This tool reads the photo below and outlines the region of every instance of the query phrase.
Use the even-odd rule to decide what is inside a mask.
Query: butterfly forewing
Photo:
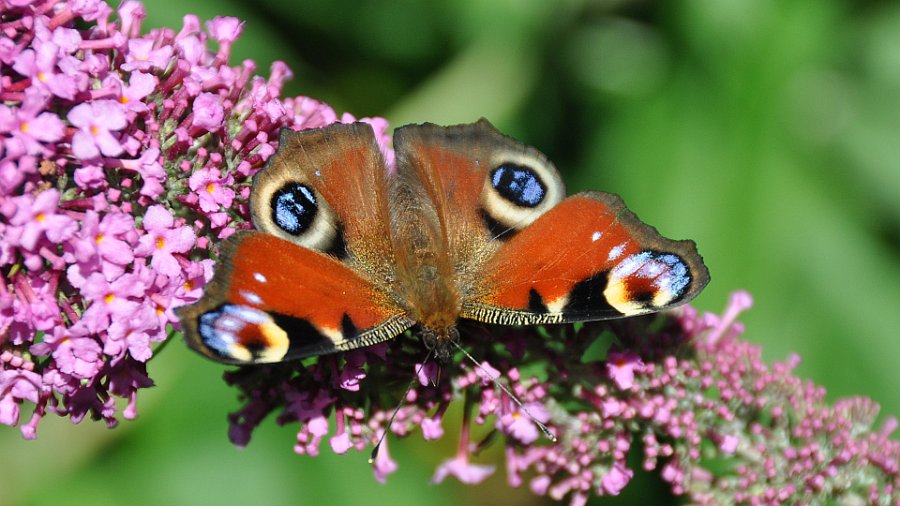
[[[235,363],[273,362],[363,347],[392,338],[413,324],[383,291],[331,256],[299,246],[269,234],[245,232],[229,239],[223,246],[216,274],[201,302],[178,310],[189,345],[198,351],[219,361]]]

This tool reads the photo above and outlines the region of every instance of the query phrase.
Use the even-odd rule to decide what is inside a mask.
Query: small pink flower
[[[139,305],[134,299],[142,296],[146,288],[134,274],[124,274],[109,282],[102,273],[96,272],[87,277],[79,288],[83,296],[91,302],[80,320],[86,324],[91,332],[107,329],[110,317],[117,318],[129,317],[136,311]]]
[[[483,385],[489,385],[501,377],[500,372],[486,361],[482,361],[479,367],[475,367],[474,370],[477,376],[481,378]]]
[[[316,416],[307,422],[311,434],[317,437],[325,436],[328,432],[328,420],[323,416]]]
[[[113,357],[123,354],[127,351],[129,355],[139,362],[145,362],[153,355],[150,346],[150,333],[156,334],[158,330],[158,320],[155,315],[155,309],[148,305],[142,305],[138,310],[124,318],[115,319],[109,327],[108,338],[103,348],[104,353]]]
[[[60,195],[56,189],[45,190],[34,198],[28,195],[11,199],[15,206],[15,213],[10,219],[11,224],[21,228],[18,243],[21,247],[27,250],[34,250],[42,236],[46,236],[50,241],[57,244],[71,237],[77,228],[77,224],[69,217],[61,214],[57,214]]]
[[[381,444],[373,462],[373,470],[376,480],[385,484],[387,476],[396,471],[398,467],[397,463],[391,458],[388,449],[388,438],[381,440]]]
[[[18,277],[15,285],[19,293],[24,296],[17,306],[19,315],[32,324],[36,330],[45,331],[50,331],[57,327],[61,324],[62,317],[55,296],[56,278],[47,279],[33,276],[29,278]]]
[[[36,172],[36,159],[32,156],[25,156],[15,161],[11,159],[14,155],[10,154],[10,158],[4,159],[0,159],[0,196],[12,195],[28,176]],[[0,249],[9,244],[6,240],[0,243]]]
[[[107,183],[105,174],[103,169],[100,165],[94,164],[86,164],[75,170],[74,178],[73,178],[77,186],[84,189],[97,189],[104,188]]]
[[[178,279],[178,285],[171,290],[171,294],[174,300],[180,305],[194,302],[200,298],[208,281],[212,277],[214,261],[210,259],[205,259],[198,262],[193,262],[186,267],[184,271],[184,278]]]
[[[350,436],[347,432],[343,432],[330,438],[329,443],[333,451],[338,454],[345,454],[352,446]]]
[[[150,198],[155,198],[159,196],[164,192],[163,183],[167,176],[165,170],[160,162],[160,149],[154,147],[145,150],[137,161],[129,160],[130,164],[129,168],[137,172],[141,177],[143,183],[140,194]]]
[[[77,325],[69,329],[59,328],[53,334],[53,338],[45,338],[47,343],[53,347],[52,356],[59,371],[79,379],[91,379],[98,373],[103,361],[102,350],[100,345],[90,331],[82,325]]]
[[[635,370],[641,370],[644,365],[639,356],[632,352],[609,352],[607,360],[607,372],[609,376],[617,385],[621,390],[629,390],[634,384]]]
[[[111,132],[123,129],[127,124],[126,116],[121,104],[112,100],[98,100],[91,103],[83,103],[76,106],[70,111],[67,117],[71,123],[80,129],[73,137],[72,144],[72,151],[79,159],[88,160],[95,158],[101,154],[108,156],[116,156],[122,153],[123,149],[119,141]]]
[[[31,371],[19,369],[0,370],[0,424],[15,426],[19,421],[19,406],[24,399],[37,404],[42,384],[41,376]]]
[[[35,24],[35,39],[40,43],[51,42],[56,45],[58,56],[64,56],[73,53],[78,49],[82,41],[80,33],[75,29],[59,26],[51,30],[45,20],[39,18]]]
[[[719,444],[719,448],[723,451],[722,452],[729,455],[734,453],[737,450],[740,440],[739,438],[733,435],[725,435],[721,440]]]
[[[79,237],[76,256],[79,261],[86,261],[96,256],[105,261],[122,266],[130,264],[134,258],[132,245],[126,236],[134,232],[134,221],[131,216],[123,213],[112,213],[104,215],[101,221],[99,214],[93,211],[88,211],[83,219],[81,229],[78,234]]]
[[[13,69],[20,74],[31,78],[33,85],[64,99],[72,100],[78,90],[79,79],[74,79],[58,71],[57,62],[58,46],[52,42],[36,40],[36,49],[26,49],[17,56],[13,65]]]
[[[12,137],[4,141],[5,156],[16,158],[24,154],[38,155],[44,153],[47,149],[43,143],[49,143],[57,141],[62,138],[64,131],[64,125],[61,119],[55,114],[51,112],[42,112],[45,104],[45,97],[35,88],[27,89],[25,100],[21,107],[17,108],[0,105],[0,132],[8,132]]]
[[[507,415],[500,421],[505,427],[505,432],[523,444],[527,445],[532,443],[538,439],[540,435],[539,429],[529,415],[519,411]],[[533,417],[542,422],[548,421],[550,417],[549,413],[543,405],[538,403],[528,403],[524,406]]]
[[[196,237],[192,228],[185,226],[175,226],[174,219],[170,212],[160,205],[155,205],[148,208],[143,220],[143,228],[147,233],[139,239],[139,245],[136,249],[135,253],[140,256],[152,256],[151,265],[160,272],[168,276],[175,276],[181,272],[181,266],[172,254],[188,252],[194,245]]]
[[[624,410],[625,404],[617,399],[609,397],[605,399],[602,403],[601,409],[604,417],[611,418],[619,416]]]
[[[425,386],[433,385],[437,384],[440,371],[439,365],[435,361],[430,361],[424,364],[416,363],[417,379],[420,385]]]
[[[343,389],[350,391],[359,391],[360,387],[360,382],[367,376],[363,369],[351,366],[346,366],[341,372],[339,379],[340,387]]]
[[[443,436],[444,432],[442,425],[442,419],[440,418],[427,417],[422,420],[421,425],[423,436],[425,440],[435,440],[439,439]]]
[[[217,211],[222,207],[227,209],[231,207],[235,194],[232,188],[235,179],[230,175],[223,176],[218,168],[203,168],[193,173],[189,179],[189,187],[196,192],[199,198],[199,204],[202,211],[208,213],[212,213]]]
[[[471,485],[480,483],[493,474],[495,470],[495,466],[489,465],[470,464],[467,454],[463,453],[445,461],[438,467],[432,479],[432,483],[440,483],[449,475],[456,477],[460,482]]]
[[[387,166],[392,172],[395,165],[394,152],[391,148],[387,140],[390,138],[387,134],[389,128],[389,124],[387,120],[379,117],[373,118],[361,118],[359,121],[367,123],[372,127],[375,133],[376,140],[383,155],[384,155]]]
[[[149,108],[142,100],[154,91],[158,83],[158,79],[154,75],[140,72],[134,72],[130,75],[128,84],[123,86],[119,101],[127,111],[138,113],[146,112]]]
[[[230,46],[242,33],[244,23],[237,18],[233,17],[224,17],[218,16],[206,22],[206,28],[212,38],[222,44],[226,44]]]
[[[170,46],[164,46],[157,49],[153,49],[154,41],[150,39],[133,39],[128,41],[128,49],[126,53],[126,63],[122,65],[122,69],[129,71],[149,71],[154,69],[163,70],[169,65],[173,55],[173,48]]]
[[[712,328],[706,337],[706,341],[709,345],[713,345],[727,337],[735,322],[740,314],[752,307],[753,301],[753,297],[747,292],[742,290],[733,293],[729,298],[729,301],[725,311],[721,318],[713,315]]]
[[[119,7],[117,12],[121,22],[121,28],[122,32],[132,37],[137,37],[142,20],[146,17],[147,13],[145,9],[141,3],[133,0],[129,0],[122,3]]]
[[[529,484],[529,488],[537,495],[546,495],[549,488],[552,483],[552,481],[550,477],[546,475],[541,475],[532,479]]]
[[[601,479],[601,488],[604,493],[614,496],[619,495],[621,492],[630,481],[634,474],[632,470],[626,467],[621,462],[615,462],[612,467]]]

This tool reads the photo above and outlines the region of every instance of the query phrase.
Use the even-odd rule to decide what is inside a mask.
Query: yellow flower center
[[[192,280],[188,280],[183,284],[183,288],[187,291],[189,291],[193,290],[194,286],[194,282]]]
[[[109,304],[113,302],[115,298],[115,295],[112,293],[108,293],[104,298],[105,303]]]
[[[120,103],[125,104],[129,102],[129,98],[125,96],[123,96],[119,98]]]
[[[20,131],[23,133],[27,133],[29,129],[29,126],[27,122],[22,122],[20,126]]]
[[[165,246],[165,238],[161,236],[156,238],[155,245],[157,249],[163,249]]]
[[[206,185],[206,191],[211,194],[215,191],[215,185],[211,182]]]
[[[99,132],[99,128],[96,126],[91,124],[90,131],[91,134],[96,136]]]
[[[46,217],[47,216],[43,213],[39,213],[35,216],[35,220],[39,223],[43,223],[45,221]]]
[[[100,233],[96,235],[95,239],[95,243],[98,245],[99,245],[103,242],[104,238],[104,234]]]
[[[39,81],[44,82],[45,82],[47,78],[46,74],[42,72],[38,72],[37,77]]]

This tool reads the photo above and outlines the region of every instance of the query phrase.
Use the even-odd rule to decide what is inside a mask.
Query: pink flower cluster
[[[688,306],[674,315],[538,329],[485,328],[477,324],[460,329],[464,347],[483,362],[477,365],[460,356],[442,371],[432,362],[421,364],[426,351],[414,337],[402,336],[396,341],[337,356],[322,357],[305,365],[289,364],[264,368],[245,368],[225,374],[228,382],[242,389],[246,405],[231,417],[231,438],[238,446],[247,444],[253,429],[267,415],[276,411],[278,424],[300,422],[295,452],[315,456],[325,440],[336,453],[368,450],[386,430],[397,399],[417,372],[416,386],[407,392],[389,431],[403,437],[420,430],[424,440],[444,438],[444,416],[450,403],[461,398],[464,405],[457,452],[435,470],[435,483],[451,476],[466,484],[477,484],[495,472],[494,465],[476,462],[479,449],[500,439],[504,440],[506,479],[513,488],[526,484],[533,493],[583,506],[591,495],[618,495],[635,475],[628,456],[640,452],[644,471],[657,470],[674,494],[688,496],[691,504],[818,504],[837,498],[849,503],[896,504],[900,501],[900,443],[888,437],[898,424],[892,417],[879,429],[873,426],[878,407],[868,399],[847,399],[828,406],[823,389],[791,375],[798,358],[769,366],[762,361],[760,348],[740,339],[743,327],[735,318],[752,303],[747,293],[735,293],[724,315],[700,314]],[[376,478],[381,482],[399,467],[382,445],[373,463]],[[585,360],[597,344],[608,342],[612,336],[617,340],[602,360]],[[524,409],[491,381],[498,377],[524,405]],[[535,419],[545,424],[558,440],[554,442],[541,435]]]
[[[34,409],[20,429],[26,438],[35,438],[38,422],[49,411],[78,422],[86,416],[116,425],[119,398],[127,399],[122,415],[134,418],[137,390],[152,385],[145,364],[172,334],[177,321],[172,308],[197,300],[211,274],[213,244],[247,224],[249,179],[275,150],[279,129],[320,127],[339,119],[330,107],[308,98],[279,99],[281,88],[291,71],[281,62],[274,63],[268,80],[255,75],[254,62],[228,66],[230,48],[241,33],[242,23],[234,18],[216,18],[202,25],[195,15],[186,16],[180,32],[166,29],[140,34],[145,10],[139,2],[124,1],[115,12],[101,0],[0,0],[0,244],[0,424],[19,425],[23,404]],[[386,144],[385,121],[372,120]]]

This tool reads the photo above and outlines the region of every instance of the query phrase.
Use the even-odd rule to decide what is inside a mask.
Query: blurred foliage
[[[317,97],[358,116],[383,115],[396,125],[412,122],[459,123],[487,117],[503,131],[539,148],[555,161],[573,191],[598,188],[620,194],[637,214],[672,238],[694,238],[709,265],[713,281],[696,303],[703,310],[720,310],[731,290],[745,287],[756,297],[756,308],[745,317],[748,338],[763,345],[768,360],[782,359],[795,351],[804,359],[799,374],[827,387],[831,398],[864,394],[881,403],[885,414],[900,415],[900,338],[900,4],[891,1],[811,0],[645,0],[465,0],[451,1],[147,0],[148,26],[180,27],[183,14],[238,16],[248,22],[233,56],[257,60],[263,73],[273,59],[287,60],[297,76],[286,92]],[[0,473],[0,500],[15,504],[363,504],[546,504],[546,499],[507,489],[502,468],[483,486],[427,485],[434,468],[455,446],[452,430],[439,443],[423,444],[418,436],[389,443],[401,466],[385,487],[374,482],[363,455],[299,457],[292,453],[293,431],[268,420],[245,451],[235,451],[227,441],[225,413],[237,405],[221,378],[222,367],[203,361],[175,344],[149,366],[158,387],[141,398],[141,417],[110,431],[89,422],[75,429],[58,420],[45,421],[36,442],[21,441],[16,430],[0,432],[0,452],[17,458]],[[656,476],[642,476],[621,497],[596,503],[660,504],[665,496]],[[492,448],[483,460],[500,463],[500,448]]]

